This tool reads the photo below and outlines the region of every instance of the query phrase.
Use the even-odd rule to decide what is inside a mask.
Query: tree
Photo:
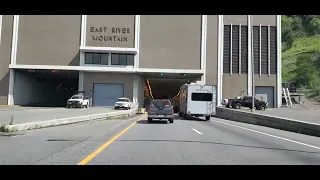
[[[314,18],[310,21],[309,28],[310,30],[313,35],[317,35],[320,34],[320,19],[318,18]]]
[[[283,51],[287,50],[287,49],[291,48],[292,44],[294,40],[292,27],[293,21],[294,20],[290,17],[286,17],[288,16],[283,15],[281,21],[282,19],[282,42],[284,42],[284,46]]]
[[[320,86],[320,78],[319,67],[316,65],[320,63],[320,53],[316,53],[308,57],[308,55],[301,55],[297,58],[296,65],[297,66],[295,70],[296,76],[294,80],[295,80],[295,84],[299,86],[303,86],[308,88],[311,89],[319,88]]]

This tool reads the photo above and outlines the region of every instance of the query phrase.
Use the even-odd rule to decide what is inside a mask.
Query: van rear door
[[[209,92],[191,92],[191,95],[190,100],[188,103],[188,112],[189,110],[191,114],[204,115],[208,115],[212,113],[213,94]]]

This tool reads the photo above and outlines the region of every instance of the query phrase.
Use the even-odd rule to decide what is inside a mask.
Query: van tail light
[[[170,105],[165,105],[165,107],[170,107]]]

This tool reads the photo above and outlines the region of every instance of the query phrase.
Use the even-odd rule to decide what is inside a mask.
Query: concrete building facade
[[[51,70],[49,69],[75,71],[79,73],[78,88],[85,91],[91,91],[93,95],[93,104],[102,105],[113,103],[114,97],[123,96],[129,97],[137,104],[143,104],[144,77],[151,77],[158,73],[165,73],[168,78],[177,78],[185,73],[189,77],[198,77],[206,83],[217,86],[217,105],[221,104],[222,99],[234,97],[245,91],[250,95],[252,85],[251,76],[253,72],[255,77],[256,94],[263,95],[272,107],[281,107],[281,15],[253,15],[252,23],[247,15],[90,15],[0,15],[0,104],[14,105],[18,103],[19,89],[28,85],[21,85],[18,70]],[[253,47],[254,73],[251,68],[251,43]],[[249,35],[251,30],[249,26],[253,26],[253,39]]]

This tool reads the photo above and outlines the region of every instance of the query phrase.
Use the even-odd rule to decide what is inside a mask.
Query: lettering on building
[[[128,42],[128,36],[130,35],[131,31],[131,29],[130,28],[120,27],[104,27],[106,26],[101,27],[97,27],[91,26],[90,29],[90,33],[93,33],[92,38],[93,41],[97,41],[116,42]]]

